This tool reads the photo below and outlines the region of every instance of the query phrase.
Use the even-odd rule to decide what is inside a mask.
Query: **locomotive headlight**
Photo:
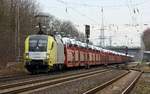
[[[24,57],[26,61],[30,61],[32,59],[29,57],[29,53],[25,53],[24,56]]]
[[[25,53],[25,58],[29,58],[29,53]]]
[[[46,59],[49,59],[50,58],[50,54],[48,53],[46,53]]]

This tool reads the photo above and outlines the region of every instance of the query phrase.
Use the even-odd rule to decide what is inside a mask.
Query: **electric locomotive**
[[[63,45],[60,39],[58,38],[60,37],[55,37],[55,38],[49,35],[40,35],[36,34],[38,35],[30,35],[26,38],[25,43],[25,57],[24,55],[25,59],[24,58],[25,62],[25,66],[28,71],[32,73],[45,72],[47,72],[53,69],[59,68],[63,68],[62,67],[64,60],[64,54]]]

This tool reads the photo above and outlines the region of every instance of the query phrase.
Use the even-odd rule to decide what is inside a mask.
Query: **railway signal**
[[[90,34],[90,25],[85,25],[85,29],[86,39],[87,49],[88,47],[89,40]],[[89,65],[87,61],[87,63],[85,67],[88,68],[89,68]],[[89,54],[87,54],[87,60],[88,62],[89,60]]]
[[[125,53],[127,56],[128,52],[128,47],[126,47],[125,49]]]
[[[85,30],[86,38],[89,38],[90,36],[90,25],[85,25]]]

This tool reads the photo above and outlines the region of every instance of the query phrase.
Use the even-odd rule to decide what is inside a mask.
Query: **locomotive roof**
[[[48,37],[48,35],[40,35],[34,34],[36,35],[30,35],[30,37]]]

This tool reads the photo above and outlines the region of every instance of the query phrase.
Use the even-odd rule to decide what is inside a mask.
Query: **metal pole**
[[[87,61],[86,68],[88,69],[90,67],[89,62],[89,58],[88,45],[89,41],[88,36],[86,40],[87,48],[87,52],[86,63]]]
[[[103,23],[101,23],[100,36],[100,46],[103,47],[104,47],[104,19],[103,10],[103,6],[101,9],[101,14],[102,12],[101,17],[102,17],[101,22]]]
[[[110,48],[112,45],[112,36],[109,36]]]
[[[19,9],[19,5],[17,5],[17,29],[18,41],[18,64],[20,61],[20,50],[21,52],[20,45],[20,15],[19,14],[20,10]]]
[[[18,20],[16,16],[14,17],[15,21],[15,54],[16,62],[18,62],[18,48],[17,50],[18,46],[18,30],[17,32],[18,28]],[[18,15],[17,10],[17,5],[14,6],[14,11],[16,15]]]

